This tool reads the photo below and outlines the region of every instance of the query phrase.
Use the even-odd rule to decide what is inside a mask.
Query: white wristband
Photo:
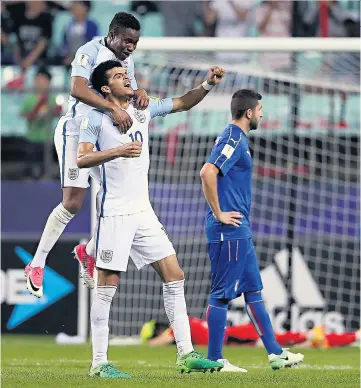
[[[205,81],[201,84],[204,89],[208,91],[212,90],[212,89],[214,86],[215,85],[211,85],[207,83],[209,82]]]

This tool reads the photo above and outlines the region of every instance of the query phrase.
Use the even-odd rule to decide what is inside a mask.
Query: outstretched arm
[[[209,70],[207,80],[197,87],[187,92],[184,96],[172,99],[173,107],[170,113],[182,112],[183,111],[188,111],[204,99],[204,98],[213,87],[221,82],[225,74],[225,72],[222,68],[218,67],[214,67]]]

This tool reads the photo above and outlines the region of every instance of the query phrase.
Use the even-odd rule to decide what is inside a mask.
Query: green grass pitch
[[[247,368],[250,373],[244,374],[216,373],[181,375],[175,371],[175,347],[153,348],[145,346],[130,346],[126,347],[112,346],[109,351],[110,360],[117,367],[133,376],[132,380],[108,380],[87,377],[91,352],[90,345],[56,345],[53,337],[2,336],[2,388],[62,388],[75,387],[79,388],[106,387],[140,387],[153,388],[157,387],[172,388],[185,387],[189,388],[238,387],[263,388],[267,387],[338,388],[348,387],[353,388],[360,387],[360,349],[356,347],[323,350],[315,349],[297,349],[305,354],[304,364],[296,368],[272,371],[268,365],[264,350],[259,348],[235,347],[226,347],[224,354],[232,363]]]

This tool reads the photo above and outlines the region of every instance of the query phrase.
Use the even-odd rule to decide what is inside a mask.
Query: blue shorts
[[[263,286],[260,274],[257,257],[253,243],[252,238],[225,241],[214,243],[208,243],[208,251],[211,264],[211,287],[210,296],[219,299],[226,299],[230,300],[239,297],[242,293],[262,290]]]

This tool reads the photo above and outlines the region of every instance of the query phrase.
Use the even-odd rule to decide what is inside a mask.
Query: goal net
[[[190,39],[142,39],[135,55],[136,76],[139,86],[146,89],[150,95],[160,97],[178,97],[204,80],[210,66],[216,64],[225,67],[228,76],[201,103],[190,111],[155,119],[150,127],[150,197],[155,210],[174,243],[179,261],[185,273],[186,300],[190,316],[204,318],[210,284],[210,272],[204,228],[206,205],[202,192],[199,171],[206,160],[217,136],[230,121],[230,101],[233,93],[240,88],[256,89],[263,97],[264,116],[260,128],[250,133],[249,138],[253,161],[253,197],[251,223],[264,285],[263,295],[277,331],[283,330],[288,322],[293,330],[306,330],[317,324],[324,324],[327,330],[339,332],[356,329],[360,326],[359,167],[360,113],[360,69],[359,40],[284,39],[230,40],[217,41]],[[142,324],[151,319],[167,323],[162,296],[162,283],[151,267],[137,271],[130,261],[127,273],[121,275],[120,285],[112,306],[111,317],[111,334],[118,336],[138,336]],[[247,321],[243,297],[232,302],[228,318],[231,325]]]

